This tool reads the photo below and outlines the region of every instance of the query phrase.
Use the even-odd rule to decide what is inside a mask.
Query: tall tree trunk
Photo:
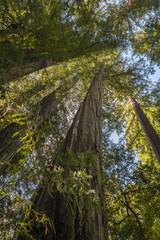
[[[45,227],[41,224],[41,228],[32,214],[31,218],[32,222],[32,230],[28,233],[34,238],[40,240],[83,240],[104,240],[104,234],[103,205],[103,176],[102,178],[103,167],[101,153],[102,155],[102,107],[101,98],[102,80],[104,73],[104,67],[101,66],[92,83],[85,99],[81,105],[68,132],[60,150],[58,155],[63,156],[64,164],[62,164],[65,170],[64,175],[68,175],[69,169],[72,169],[72,163],[68,151],[74,154],[92,152],[96,162],[94,163],[85,161],[87,173],[93,177],[90,181],[89,189],[95,189],[95,196],[100,199],[100,205],[98,209],[95,209],[91,203],[84,205],[82,211],[83,217],[83,221],[80,220],[81,216],[76,200],[72,194],[69,199],[67,192],[60,193],[54,189],[53,197],[49,194],[47,186],[44,189],[40,188],[33,203],[33,210],[41,214],[45,213],[54,223],[55,231],[50,227],[49,230],[45,235]],[[27,238],[20,236],[17,239],[27,239]],[[72,205],[72,211],[68,206]],[[79,166],[82,164],[79,161]]]
[[[128,96],[128,97],[133,108],[136,114],[142,128],[147,138],[149,143],[152,148],[155,155],[157,159],[159,164],[160,164],[160,138],[156,131],[151,124],[141,108],[137,102],[132,96]]]
[[[25,138],[27,129],[28,129],[27,124],[12,123],[10,124],[0,131],[0,162],[4,162],[4,165],[9,160],[10,162],[17,152],[24,144],[28,138]],[[56,109],[57,106],[67,94],[71,88],[75,87],[74,86],[77,82],[79,79],[77,74],[73,79],[73,83],[63,94],[60,87],[56,90],[54,90],[49,94],[42,99],[37,105],[36,103],[35,109],[31,114],[31,115],[28,120],[29,121],[31,122],[30,125],[31,130],[35,130],[41,126],[41,125],[47,118],[50,114],[52,112]],[[3,165],[2,164],[1,169],[3,169]],[[57,98],[57,94],[59,95]]]
[[[0,132],[0,162],[4,162],[5,163],[13,158],[17,152],[24,144],[27,139],[22,140],[26,135],[27,127],[27,123],[26,125],[24,121],[24,124],[22,125],[18,123],[11,123],[3,129]],[[56,97],[56,92],[55,90],[43,98],[37,105],[37,111],[34,111],[34,115],[31,116],[29,120],[32,121],[30,125],[32,131],[33,128],[34,130],[39,127],[41,123],[45,120],[50,113],[56,107],[59,102],[59,101]]]

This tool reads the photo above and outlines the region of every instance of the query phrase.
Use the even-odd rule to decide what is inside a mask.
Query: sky
[[[154,85],[158,80],[159,78],[160,80],[160,68],[159,67],[155,67],[155,72],[152,76],[150,73],[149,77],[152,81]],[[118,143],[119,139],[119,137],[117,133],[116,134],[116,130],[115,132],[111,134],[110,140],[113,141],[116,145]]]
[[[156,73],[155,71],[154,75],[150,75],[150,79],[151,78],[153,83],[156,83],[159,78],[160,80],[160,68],[156,67],[155,66]]]

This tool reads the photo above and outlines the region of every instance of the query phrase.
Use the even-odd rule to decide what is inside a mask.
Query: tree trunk
[[[133,97],[129,96],[128,97],[133,108],[136,114],[142,128],[147,138],[149,143],[152,148],[155,155],[157,159],[159,164],[160,164],[160,138],[156,131],[151,124],[141,108],[140,107],[136,100]]]
[[[128,11],[133,5],[136,1],[137,0],[128,0],[128,1],[127,5],[125,9]]]
[[[39,60],[35,62],[27,63],[29,64],[22,66],[24,67],[10,68],[9,70],[5,75],[5,77],[7,81],[8,82],[30,74],[36,71],[38,71],[51,66],[56,64],[59,61],[54,61],[51,59],[45,59],[43,60]]]
[[[40,188],[33,202],[33,210],[41,214],[46,214],[54,222],[55,232],[51,227],[45,235],[45,228],[43,225],[39,226],[33,214],[31,218],[32,222],[32,230],[28,233],[34,238],[40,240],[84,240],[104,240],[104,220],[102,211],[104,211],[103,206],[103,176],[102,178],[103,167],[101,153],[102,155],[102,105],[101,98],[102,80],[104,72],[104,67],[101,66],[92,83],[85,99],[81,105],[68,132],[60,150],[58,155],[63,156],[63,162],[64,174],[66,177],[70,169],[74,169],[68,151],[74,154],[92,152],[94,157],[96,160],[95,164],[86,160],[85,164],[87,173],[93,177],[90,181],[89,189],[95,189],[95,196],[100,199],[100,204],[97,210],[94,208],[92,203],[85,202],[82,211],[82,215],[80,212],[75,197],[72,195],[68,196],[65,192],[61,193],[57,191],[55,186],[54,188],[53,197],[49,194],[47,186],[44,189]],[[17,238],[19,239],[28,239],[22,235]],[[72,210],[68,207],[72,205]],[[82,164],[79,161],[79,166]],[[83,221],[81,221],[82,217],[83,214]]]
[[[26,125],[24,121],[24,124],[22,125],[18,123],[12,123],[10,124],[0,131],[0,162],[4,162],[5,163],[13,158],[17,152],[24,144],[27,139],[26,137],[25,140],[21,140],[26,136],[27,127],[27,123]],[[56,107],[59,102],[57,98],[56,100],[55,94],[55,90],[41,100],[37,105],[37,111],[34,112],[30,118],[31,124],[31,130],[36,129],[40,126],[40,125],[47,117],[50,113]]]
[[[24,121],[24,124],[22,125],[18,123],[12,123],[10,124],[0,131],[0,162],[4,162],[4,164],[8,161],[12,162],[12,159],[20,148],[22,147],[28,138],[26,138],[27,124],[26,125]],[[57,90],[53,90],[50,94],[46,96],[37,104],[36,103],[35,109],[31,114],[31,115],[28,120],[29,121],[31,122],[30,125],[31,130],[35,130],[40,127],[40,126],[47,118],[50,114],[52,112],[56,109],[57,106],[62,100],[66,95],[69,90],[74,87],[74,86],[77,82],[79,80],[78,75],[76,75],[73,80],[74,80],[73,84],[67,89],[65,93],[61,93],[61,88],[60,86]],[[57,98],[57,92],[59,96]],[[1,168],[2,170],[3,168],[3,164]],[[25,138],[24,140],[21,139]]]

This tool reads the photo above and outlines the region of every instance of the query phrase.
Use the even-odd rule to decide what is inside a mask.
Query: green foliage
[[[132,183],[128,184],[122,189],[122,186],[119,185],[119,192],[115,195],[113,191],[106,193],[106,202],[110,204],[108,204],[109,226],[111,233],[111,239],[151,239],[158,240],[159,236],[159,188],[159,168],[155,167],[150,167],[145,164],[140,164],[137,168],[131,175]]]
[[[29,233],[30,228],[31,230],[31,220],[29,218],[31,214],[33,215],[35,219],[39,226],[43,225],[45,229],[45,234],[47,234],[49,230],[49,228],[53,229],[54,233],[55,232],[55,228],[52,219],[49,218],[45,213],[43,214],[40,213],[35,211],[36,210],[32,209],[32,203],[30,203],[29,206],[25,211],[24,221],[20,221],[19,224],[17,233],[20,234],[21,234],[22,237],[26,236],[30,239],[35,239]]]
[[[55,165],[52,169],[48,167],[47,172],[50,177],[50,181],[44,176],[43,180],[43,184],[48,184],[48,191],[51,197],[54,199],[54,193],[58,191],[59,193],[67,199],[66,209],[69,211],[74,211],[73,207],[76,203],[79,213],[81,224],[84,218],[83,210],[90,202],[94,208],[98,210],[100,206],[100,200],[96,195],[95,190],[90,188],[90,181],[93,177],[91,175],[87,174],[86,169],[75,171],[69,170],[67,175],[66,170],[62,166]],[[24,205],[25,209],[23,209],[25,215],[22,221],[19,222],[18,231],[21,235],[21,236],[25,235],[31,238],[33,237],[29,235],[29,232],[32,227],[32,222],[30,218],[31,214],[35,220],[38,224],[39,228],[42,224],[45,229],[45,234],[47,234],[49,227],[53,229],[55,233],[55,228],[52,220],[45,214],[35,211],[32,207],[32,203],[30,203],[26,210],[26,205]],[[42,182],[40,185],[42,186]]]
[[[142,22],[141,23],[142,27],[136,31],[136,33],[132,38],[131,42],[135,53],[141,55],[141,54],[147,56],[150,60],[159,64],[160,61],[159,56],[159,49],[160,45],[159,40],[159,34],[160,34],[159,30],[160,6],[159,1],[155,0],[153,1],[149,1],[145,0],[145,6],[141,7],[141,11],[138,11],[138,15],[139,13],[143,13]],[[141,1],[136,1],[138,6],[138,2],[140,3]]]
[[[126,134],[125,136],[127,141],[127,145],[133,148],[138,155],[140,161],[150,164],[156,164],[156,159],[148,142],[145,135],[142,130],[138,121],[138,120],[130,106],[127,107],[131,110],[128,111],[128,116],[126,116]],[[146,100],[145,103],[146,106],[143,109],[147,117],[154,128],[158,134],[160,134],[159,109],[159,105],[158,107],[155,101],[155,105],[151,106],[150,107],[151,102],[148,96],[148,104]],[[143,105],[142,101],[140,102],[141,106]]]
[[[126,8],[128,1],[119,1],[118,4],[103,0],[78,1],[54,0],[37,0],[31,1],[1,0],[0,7],[0,89],[1,93],[0,106],[0,135],[7,129],[5,136],[9,136],[7,141],[1,140],[0,151],[6,149],[7,153],[11,143],[23,142],[23,146],[16,150],[15,156],[0,164],[0,182],[1,186],[0,193],[0,239],[14,239],[18,230],[27,236],[30,223],[29,215],[33,214],[39,223],[43,225],[47,232],[50,227],[54,229],[53,221],[45,215],[33,210],[29,200],[34,194],[38,185],[43,182],[43,186],[48,186],[48,192],[54,197],[53,185],[62,194],[66,195],[68,199],[77,205],[83,220],[83,206],[91,204],[99,212],[100,201],[94,189],[90,186],[95,173],[99,175],[96,168],[97,160],[94,152],[78,153],[74,154],[68,151],[67,155],[57,156],[59,149],[79,105],[85,97],[92,79],[103,62],[105,69],[105,75],[103,81],[103,131],[104,135],[103,148],[105,199],[107,209],[109,236],[109,240],[134,239],[158,240],[160,235],[159,192],[159,183],[160,173],[154,155],[126,98],[129,93],[137,97],[144,111],[159,135],[160,132],[159,89],[159,82],[153,87],[147,75],[154,72],[155,62],[159,64],[159,30],[160,6],[158,0],[132,1],[133,3],[130,7]],[[56,106],[44,119],[44,116],[51,100],[48,96],[56,89],[55,98]],[[121,141],[116,145],[109,139],[116,131],[119,135]],[[153,64],[149,65],[144,58],[144,55],[150,58]],[[71,204],[67,206],[69,210],[74,211]],[[128,47],[133,52],[127,56]],[[13,132],[10,124],[16,124]]]

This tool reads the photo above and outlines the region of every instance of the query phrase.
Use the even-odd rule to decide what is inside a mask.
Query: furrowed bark
[[[19,78],[23,77],[32,73],[43,69],[54,65],[59,61],[55,61],[51,59],[45,59],[43,60],[38,60],[34,62],[31,61],[30,63],[26,64],[26,63],[22,66],[13,67],[9,67],[5,66],[3,73],[1,73],[0,79],[0,83],[1,81],[3,86],[5,83],[9,83],[10,81],[17,80]]]
[[[23,125],[16,123],[12,123],[10,124],[0,131],[0,162],[4,162],[4,164],[8,162],[6,161],[12,162],[12,158],[16,155],[17,151],[22,147],[28,138],[24,137],[26,136],[26,132],[28,129],[27,124],[24,123]],[[79,79],[77,74],[74,78],[74,80],[73,85],[68,88],[65,93],[61,93],[61,87],[56,90],[52,91],[49,95],[45,96],[35,107],[35,109],[32,113],[28,120],[29,122],[30,120],[30,128],[31,130],[35,130],[39,128],[42,123],[47,119],[51,112],[55,110],[57,106],[67,94],[70,89],[74,87],[74,86],[77,82]],[[1,168],[2,170],[3,166],[3,164]],[[57,94],[59,95],[57,98]],[[26,139],[22,140],[24,138],[25,138]]]
[[[68,132],[60,150],[59,155],[64,157],[64,164],[62,164],[65,170],[64,174],[67,176],[68,172],[72,167],[68,153],[68,152],[81,153],[92,152],[96,158],[96,166],[86,162],[86,172],[94,177],[90,181],[89,189],[95,189],[95,196],[100,199],[100,205],[97,211],[90,202],[88,206],[84,205],[83,210],[83,222],[80,221],[80,212],[73,195],[72,198],[68,198],[66,193],[59,193],[54,187],[53,197],[48,193],[47,185],[44,189],[40,188],[34,201],[33,202],[33,210],[41,214],[45,213],[54,223],[55,231],[50,227],[48,233],[45,234],[45,227],[41,225],[40,228],[33,214],[31,217],[32,223],[32,229],[29,233],[33,238],[41,240],[45,239],[48,240],[52,239],[53,240],[104,240],[104,223],[102,209],[103,211],[103,176],[102,178],[103,167],[101,153],[102,155],[102,104],[101,100],[102,80],[104,72],[104,67],[101,66],[92,83],[85,99],[81,105]],[[18,239],[28,239],[25,237],[19,236]],[[68,206],[72,205],[72,211]]]
[[[140,123],[141,127],[144,132],[151,147],[159,164],[160,164],[160,138],[156,131],[151,124],[143,111],[137,102],[132,96],[128,96],[128,98],[137,116],[138,120]]]
[[[12,74],[14,78],[15,79],[19,77],[21,77],[32,73],[36,71],[38,71],[51,66],[56,64],[59,61],[54,61],[51,59],[43,59],[45,60],[41,60],[34,62],[32,62],[26,66],[22,67],[19,69],[13,69],[13,67],[10,71],[10,74]]]
[[[13,158],[17,152],[23,145],[27,139],[23,140],[22,140],[26,135],[27,127],[27,123],[26,125],[24,121],[24,124],[22,125],[18,123],[12,123],[10,124],[0,131],[0,162],[4,162],[4,163]],[[37,106],[38,111],[33,113],[35,114],[35,115],[31,117],[31,122],[33,117],[35,117],[35,122],[31,124],[31,130],[34,129],[38,128],[40,125],[57,105],[59,101],[56,99],[55,95],[55,91],[53,91],[47,96],[43,98]],[[16,134],[15,136],[13,135]]]

